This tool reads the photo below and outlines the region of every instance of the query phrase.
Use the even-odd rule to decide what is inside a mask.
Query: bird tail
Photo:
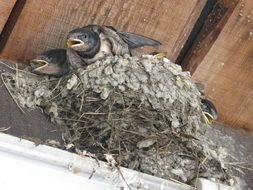
[[[130,49],[132,49],[144,46],[157,46],[162,44],[158,41],[151,38],[136,34],[127,32],[117,32],[120,37],[127,43]]]

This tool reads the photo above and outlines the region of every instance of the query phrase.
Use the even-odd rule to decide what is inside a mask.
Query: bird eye
[[[84,37],[86,39],[89,37],[85,34]]]

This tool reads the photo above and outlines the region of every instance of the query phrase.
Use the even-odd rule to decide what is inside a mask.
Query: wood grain
[[[241,0],[236,7],[220,35],[211,48],[195,72],[193,78],[197,81],[205,83],[206,87],[206,93],[209,97],[216,105],[220,116],[220,121],[234,127],[253,129],[253,0]]]
[[[13,8],[16,2],[16,0],[0,0],[0,35],[6,23]]]
[[[23,62],[27,62],[45,50],[53,48],[65,47],[65,39],[68,32],[74,28],[90,24],[103,24],[115,26],[118,30],[139,33],[159,40],[163,43],[162,50],[168,52],[168,57],[175,60],[178,55],[202,9],[207,0],[152,0],[148,1],[142,0],[80,0],[76,1],[68,0],[61,0],[57,1],[53,0],[27,0],[17,22],[12,31],[4,48],[0,54],[1,57]]]
[[[239,0],[218,0],[205,22],[195,41],[190,49],[187,53],[184,59],[181,64],[184,70],[190,71],[192,75],[199,65],[215,42],[219,36],[222,30],[239,2]]]

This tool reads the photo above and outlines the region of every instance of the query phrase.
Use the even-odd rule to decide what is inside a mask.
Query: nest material
[[[64,128],[64,136],[66,141],[79,149],[88,151],[96,155],[99,159],[104,160],[104,154],[113,154],[119,164],[126,167],[167,179],[173,178],[185,183],[192,184],[199,176],[215,179],[222,182],[228,182],[229,175],[223,163],[224,150],[212,144],[203,136],[205,124],[200,106],[200,94],[195,86],[190,80],[189,72],[182,72],[181,67],[172,63],[167,59],[157,59],[152,56],[132,57],[127,56],[121,57],[115,56],[96,62],[85,69],[80,69],[75,73],[61,79],[57,79],[34,75],[28,72],[21,71],[14,74],[6,73],[2,76],[7,87],[20,106],[33,109],[40,106],[46,114],[50,116],[51,120]]]

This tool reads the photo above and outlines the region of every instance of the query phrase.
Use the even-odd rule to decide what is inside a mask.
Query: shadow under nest
[[[39,107],[50,117],[51,121],[62,127],[63,137],[65,145],[72,144],[70,151],[84,150],[93,154],[100,160],[105,160],[105,154],[112,154],[119,165],[167,179],[175,179],[188,184],[194,185],[196,178],[200,177],[213,178],[221,182],[227,183],[231,179],[229,170],[223,162],[225,151],[211,142],[204,136],[206,124],[204,120],[200,105],[200,94],[195,85],[191,82],[189,73],[181,71],[180,66],[176,65],[165,59],[158,59],[151,56],[132,57],[126,56],[115,56],[106,58],[63,78],[58,79],[35,75],[26,70],[18,70],[14,73],[2,73],[2,79],[10,93],[20,108],[34,109]]]

